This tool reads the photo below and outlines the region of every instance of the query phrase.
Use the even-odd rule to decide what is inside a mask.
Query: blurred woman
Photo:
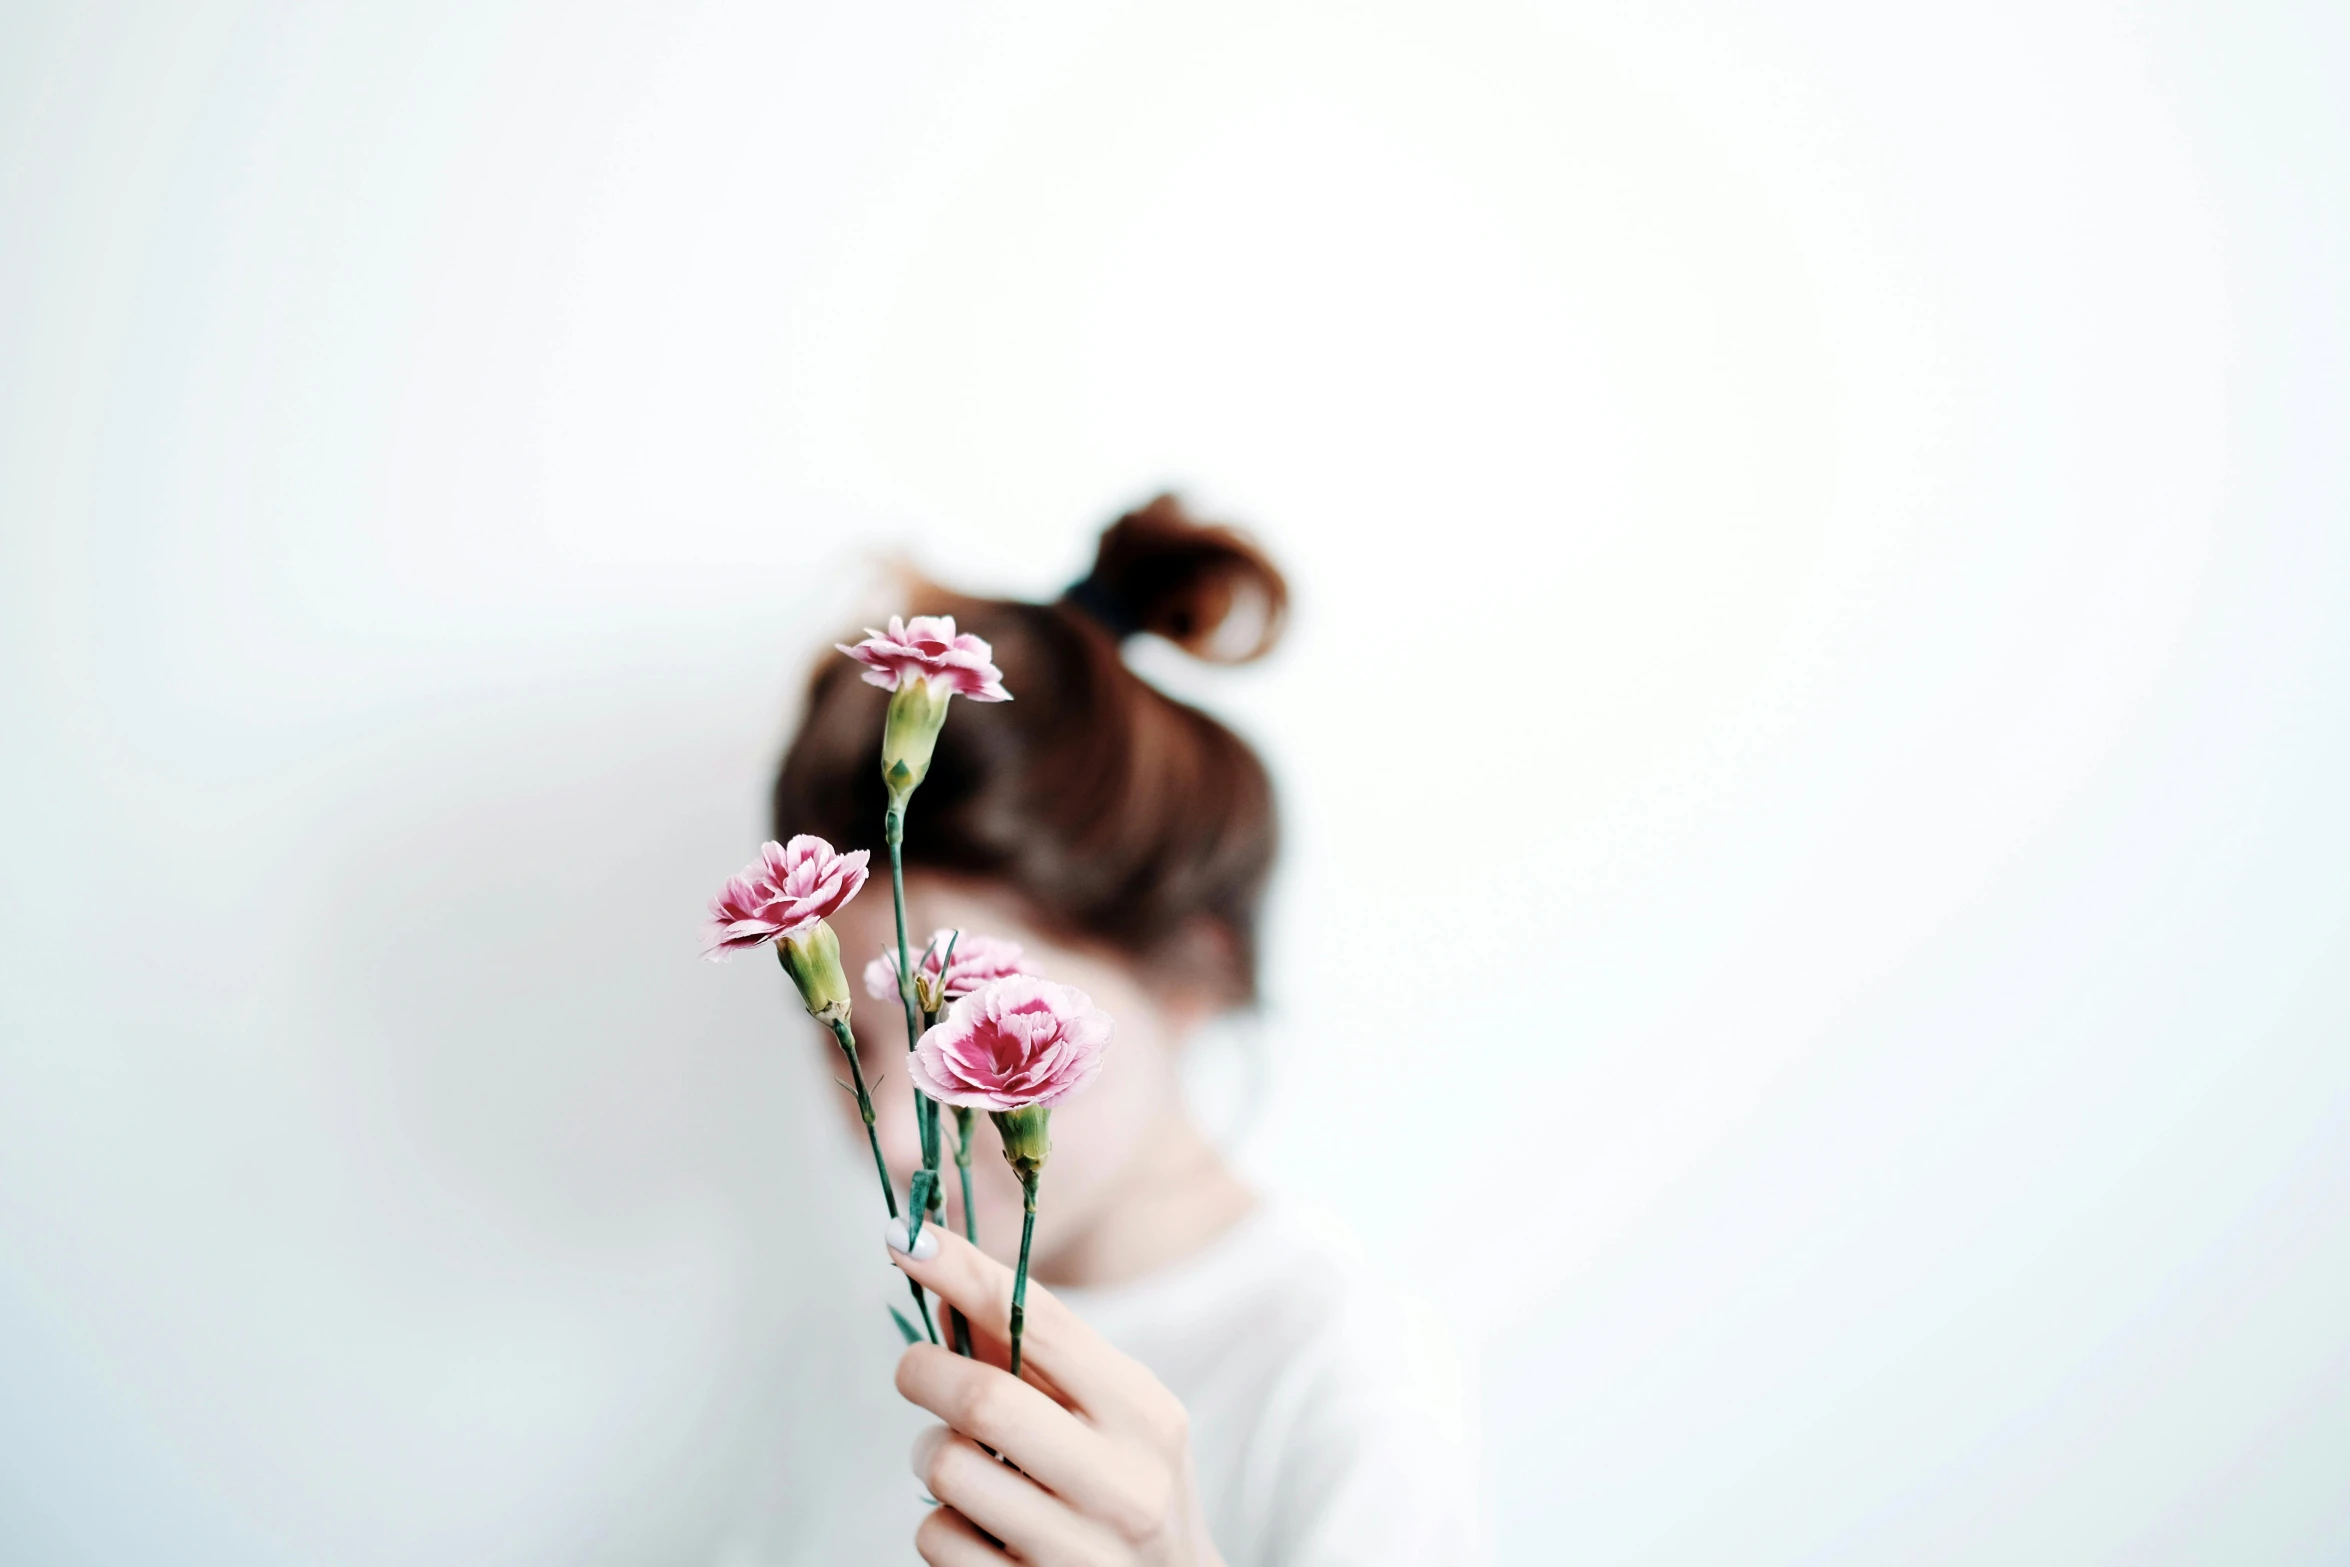
[[[1267,556],[1238,532],[1197,522],[1165,496],[1106,530],[1090,573],[1054,603],[980,599],[917,583],[909,613],[948,615],[992,644],[1013,702],[957,705],[907,822],[904,844],[910,934],[947,928],[1019,943],[1035,972],[1084,990],[1117,1021],[1107,1067],[1088,1090],[1056,1111],[1037,1229],[1022,1379],[1010,1378],[985,1325],[1004,1323],[1021,1193],[983,1116],[972,1164],[979,1250],[963,1242],[961,1192],[950,1178],[947,1223],[927,1228],[911,1257],[898,1229],[889,1259],[982,1329],[979,1359],[922,1343],[904,1353],[897,1390],[937,1419],[915,1446],[913,1467],[937,1501],[913,1542],[928,1563],[1134,1563],[1288,1567],[1460,1562],[1469,1554],[1473,1510],[1457,1412],[1423,1372],[1422,1338],[1303,1217],[1250,1191],[1188,1112],[1178,1085],[1178,1056],[1201,1023],[1257,1000],[1261,904],[1277,850],[1275,796],[1263,762],[1231,729],[1137,677],[1120,653],[1128,638],[1149,632],[1210,663],[1242,663],[1268,653],[1283,630],[1288,590]],[[873,758],[886,698],[845,658],[822,660],[773,792],[776,834],[814,833],[882,862],[883,786]],[[853,966],[895,945],[887,893],[861,898],[834,920]],[[881,1114],[899,1187],[919,1159],[904,1072],[882,1072]],[[859,1009],[860,1051],[871,1064],[905,1048],[892,1007]]]

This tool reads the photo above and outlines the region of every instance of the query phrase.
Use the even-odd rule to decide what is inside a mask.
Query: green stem
[[[912,1048],[921,1033],[919,1012],[912,982],[907,940],[902,852],[904,801],[893,800],[885,813],[885,839],[891,863],[899,989],[908,1031],[908,1049]]]
[[[891,863],[899,990],[907,1027],[907,1048],[911,1051],[923,1033],[923,1022],[912,980],[906,922],[902,847],[905,800],[894,796],[885,811],[885,839]],[[929,1190],[936,1191],[940,1138],[936,1103],[914,1087],[914,1100],[923,1167],[930,1175]],[[927,1218],[926,1205],[913,1202],[909,1220],[909,1246]]]
[[[885,812],[885,838],[891,862],[899,989],[906,1020],[909,1053],[920,1036],[919,1016],[912,983],[907,949],[902,850],[904,800],[894,794]],[[936,1106],[917,1087],[911,1087],[922,1151],[922,1169],[930,1176],[929,1182],[915,1182],[910,1189],[907,1223],[909,1253],[927,1217],[928,1198],[936,1191],[937,1159]],[[908,1279],[930,1342],[940,1342],[924,1290]]]
[[[1009,1316],[1009,1372],[1017,1379],[1022,1361],[1022,1342],[1025,1314],[1025,1296],[1035,1213],[1037,1173],[1025,1170],[1021,1174],[1023,1189],[1023,1229]]]
[[[862,1073],[852,1029],[847,1019],[836,1019],[829,1023],[848,1063],[861,1118],[865,1126],[889,1217],[898,1218],[899,1212],[875,1126],[875,1112]],[[925,1294],[920,1285],[909,1277],[908,1283],[930,1341],[936,1345],[939,1340]]]
[[[911,1295],[918,1307],[922,1323],[929,1342],[934,1345],[940,1344],[940,1339],[928,1303],[926,1294],[921,1285],[909,1277],[908,1282]]]
[[[957,1130],[955,1157],[960,1180],[963,1209],[963,1226],[966,1240],[976,1246],[977,1238],[971,1179],[971,1139],[976,1112],[968,1107],[956,1106],[954,1110]],[[968,1324],[961,1311],[949,1308],[953,1345],[958,1354],[969,1357],[972,1353]]]
[[[831,1021],[830,1025],[851,1071],[855,1097],[867,1133],[889,1217],[898,1218],[898,1208],[875,1127],[875,1112],[861,1069],[854,1036],[849,1021],[844,1018]]]
[[[977,1244],[976,1220],[971,1181],[971,1144],[976,1112],[969,1107],[957,1106],[955,1112],[958,1137],[955,1159],[959,1174],[963,1205],[965,1238],[973,1245]]]

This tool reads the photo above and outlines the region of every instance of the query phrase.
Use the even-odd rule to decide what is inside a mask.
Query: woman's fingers
[[[1032,1279],[1025,1295],[1024,1358],[1083,1411],[1104,1426],[1126,1429],[1149,1423],[1169,1396],[1147,1371],[1111,1346]],[[974,1328],[1001,1339],[1007,1332],[1014,1273],[961,1238],[934,1226],[924,1229],[921,1250],[930,1252],[929,1237],[938,1236],[938,1250],[928,1257],[912,1257],[892,1246],[887,1255],[900,1269],[972,1318]]]
[[[901,1358],[896,1379],[901,1396],[937,1415],[957,1432],[1008,1458],[1037,1483],[1082,1514],[1122,1531],[1145,1527],[1162,1517],[1168,1504],[1161,1468],[1138,1462],[1131,1448],[1119,1445],[1035,1389],[999,1370],[925,1344],[910,1347]]]
[[[1024,1470],[1055,1491],[1082,1484],[1084,1474],[1100,1465],[1108,1446],[1104,1437],[1046,1394],[996,1368],[929,1344],[916,1344],[904,1351],[894,1380],[900,1395],[969,1437],[1011,1457]]]
[[[918,1529],[915,1539],[918,1553],[930,1567],[1000,1567],[1013,1561],[999,1546],[950,1506],[941,1505],[930,1512]]]
[[[1005,1546],[1019,1560],[1044,1567],[1103,1560],[1107,1543],[1101,1530],[1025,1476],[964,1437],[935,1426],[918,1437],[913,1454],[914,1470],[938,1501]]]
[[[1165,1538],[1189,1486],[1188,1432],[1183,1405],[1140,1364],[1115,1350],[1044,1289],[1030,1286],[1025,1341],[1028,1359],[1053,1395],[992,1365],[917,1343],[899,1362],[897,1384],[902,1395],[947,1421],[917,1452],[916,1466],[937,1498],[1004,1545],[1014,1560],[1043,1564],[1118,1559],[1126,1547]],[[892,1262],[987,1331],[999,1331],[1008,1318],[1012,1273],[953,1234],[927,1229],[920,1257],[891,1248]]]

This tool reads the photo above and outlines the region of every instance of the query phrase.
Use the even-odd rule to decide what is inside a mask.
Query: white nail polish
[[[908,1226],[903,1217],[886,1221],[885,1238],[890,1249],[919,1261],[931,1260],[938,1255],[939,1247],[935,1226],[926,1225],[909,1252],[907,1240]]]

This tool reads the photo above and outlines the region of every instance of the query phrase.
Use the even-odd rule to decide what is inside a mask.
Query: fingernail
[[[911,1469],[917,1478],[927,1478],[927,1471],[934,1455],[947,1438],[946,1427],[934,1425],[927,1428],[917,1436],[911,1451]]]
[[[890,1249],[919,1261],[931,1260],[937,1256],[939,1248],[935,1227],[926,1225],[909,1250],[907,1222],[902,1218],[888,1220],[885,1229],[885,1239]]]

